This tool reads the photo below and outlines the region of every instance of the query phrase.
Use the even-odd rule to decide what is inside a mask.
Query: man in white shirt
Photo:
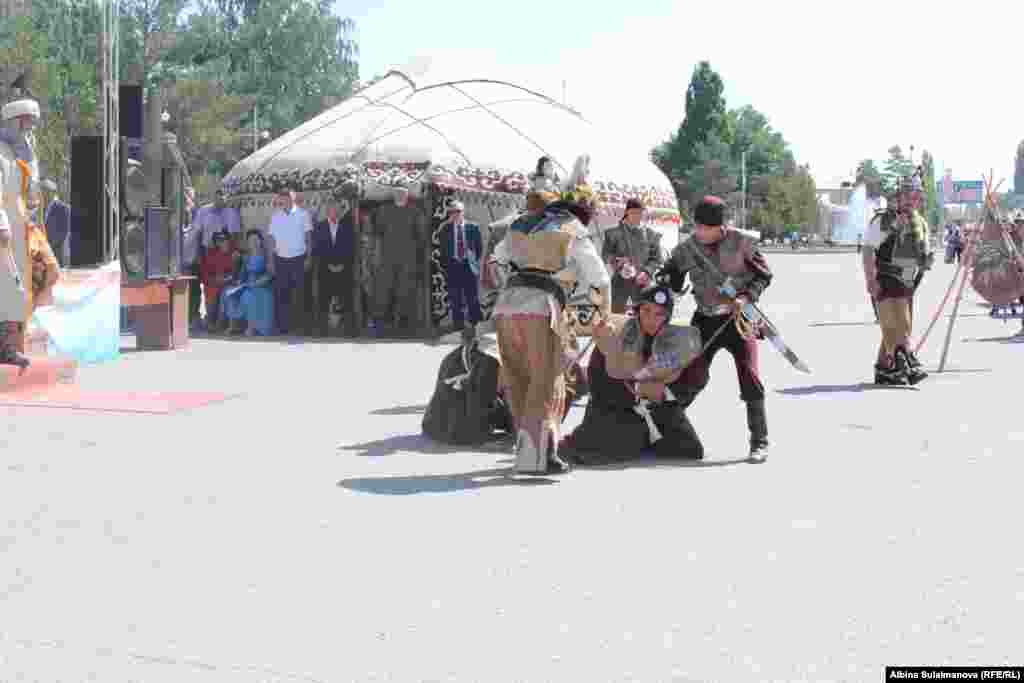
[[[315,297],[318,287],[315,281],[314,270],[312,266],[315,258],[315,235],[307,251],[308,256],[304,265],[304,282],[302,302],[302,307],[307,335],[312,335],[312,320],[316,312]],[[307,231],[314,232],[316,223],[313,218],[314,212],[306,207],[304,192],[292,192],[294,210],[303,216],[303,221]]]
[[[311,246],[312,226],[305,211],[295,211],[292,192],[282,191],[277,194],[276,203],[277,207],[272,216],[269,229],[275,255],[275,275],[274,284],[277,327],[281,335],[286,334],[298,327],[299,317],[295,302],[300,306],[304,304],[305,270],[311,257]]]

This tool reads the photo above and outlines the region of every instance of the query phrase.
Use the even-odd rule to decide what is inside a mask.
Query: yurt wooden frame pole
[[[1004,240],[1009,238],[994,194],[1002,184],[1005,179],[994,185],[994,168],[987,179],[985,177],[986,195],[979,223],[960,264],[963,270],[962,278],[948,325],[938,368],[939,373],[944,371],[948,355],[952,335],[967,279],[973,269],[977,246],[985,222],[990,215],[999,224],[1002,231]],[[1013,245],[1010,239],[1011,257],[1018,261],[1020,267],[1020,257]]]

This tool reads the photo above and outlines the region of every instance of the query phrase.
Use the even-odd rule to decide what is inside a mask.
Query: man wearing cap
[[[447,284],[453,328],[457,331],[464,327],[467,317],[470,324],[475,325],[481,321],[482,315],[479,299],[478,281],[483,250],[480,227],[476,224],[466,222],[464,218],[465,207],[461,201],[451,201],[447,207],[447,219],[440,229],[441,254],[446,264]]]
[[[683,368],[700,354],[701,340],[696,329],[670,324],[675,302],[671,289],[664,285],[653,284],[641,292],[634,304],[638,314],[633,317],[612,314],[611,320],[601,319],[592,327],[596,345],[587,367],[591,394],[582,423],[562,441],[563,457],[580,464],[590,465],[635,458],[644,449],[653,445],[657,457],[703,459],[703,447],[685,412],[687,406],[679,398],[692,398],[692,392],[684,385]]]
[[[765,390],[759,374],[757,337],[741,329],[737,312],[744,303],[757,301],[771,282],[772,274],[758,246],[759,233],[725,226],[726,205],[719,197],[706,196],[696,206],[694,212],[695,231],[674,249],[663,275],[675,291],[682,291],[684,279],[688,273],[697,307],[690,324],[699,329],[705,348],[704,353],[685,370],[681,385],[689,396],[679,396],[680,403],[687,406],[709,381],[711,364],[717,352],[724,349],[733,357],[739,382],[741,399],[746,405],[750,442],[749,458],[753,462],[761,462],[767,457],[768,445],[765,405]],[[733,299],[719,290],[724,285],[730,286],[739,294]]]
[[[928,224],[918,210],[921,194],[911,179],[905,177],[899,180],[896,194],[890,198],[886,209],[877,213],[868,225],[862,257],[867,291],[877,303],[882,338],[874,367],[875,383],[881,385],[915,385],[928,376],[910,347],[912,327],[912,300],[923,273],[931,268],[935,257],[930,242]]]
[[[3,126],[0,131],[0,209],[6,214],[7,234],[6,243],[11,262],[0,265],[14,271],[8,273],[0,287],[0,322],[4,323],[2,348],[23,353],[25,346],[25,324],[32,308],[32,274],[29,250],[27,225],[31,217],[29,211],[30,198],[37,192],[38,170],[34,146],[34,129],[40,117],[39,105],[35,100],[26,98],[9,102],[0,110]],[[4,357],[10,359],[9,351],[3,351]]]
[[[239,209],[227,205],[227,193],[223,190],[217,190],[213,202],[199,208],[195,214],[193,229],[198,232],[198,248],[193,270],[195,275],[200,275],[199,268],[207,252],[215,249],[214,236],[220,233],[227,233],[233,248],[237,249],[241,238],[241,221]],[[191,286],[197,291],[190,298],[190,308],[195,305],[194,320],[198,322],[199,308],[199,294],[200,280],[195,280]]]
[[[655,231],[641,225],[645,207],[640,200],[632,198],[627,201],[625,211],[619,225],[605,232],[602,250],[602,257],[612,275],[612,312],[625,313],[627,303],[631,298],[635,302],[638,295],[650,282],[655,273],[661,268],[663,261],[660,246],[661,235]]]
[[[419,319],[418,310],[419,294],[424,291],[423,268],[424,254],[428,247],[428,230],[425,214],[411,202],[409,190],[405,187],[399,187],[394,190],[393,201],[383,204],[375,213],[373,223],[380,241],[380,268],[375,274],[375,316],[377,325],[384,329],[397,324],[398,331],[404,334],[412,333]]]

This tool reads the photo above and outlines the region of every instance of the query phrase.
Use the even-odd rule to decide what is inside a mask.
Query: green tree
[[[252,97],[258,106],[260,127],[276,133],[291,129],[321,112],[325,97],[343,97],[349,95],[358,76],[357,45],[353,35],[354,23],[333,15],[329,0],[262,0],[250,2],[200,0],[199,11],[189,17],[187,27],[170,58],[182,66],[179,76],[215,78],[224,82],[227,95]]]
[[[50,108],[51,91],[61,89],[59,79],[55,78],[57,71],[47,60],[49,45],[48,35],[34,30],[34,21],[32,16],[21,16],[10,21],[8,27],[14,30],[0,38],[0,72],[6,73],[27,69],[29,73],[30,90],[40,103],[42,119],[36,130],[36,151],[39,160],[41,175],[55,179],[62,191],[67,191],[67,177],[66,170],[68,165],[67,128],[62,113]]]
[[[898,144],[888,149],[889,157],[883,166],[882,179],[882,189],[884,193],[888,194],[895,191],[899,178],[911,175],[914,170],[914,165],[908,158],[904,157],[901,147]]]
[[[925,217],[931,226],[941,226],[943,222],[943,210],[938,200],[936,176],[933,157],[926,149],[922,154],[922,181],[925,198]]]
[[[686,178],[697,166],[703,164],[700,146],[707,143],[709,135],[720,132],[723,118],[726,112],[726,103],[723,95],[724,85],[720,76],[715,72],[707,61],[702,61],[695,67],[686,93],[685,106],[685,117],[675,134],[652,152],[652,159],[677,185],[677,191],[682,188],[685,192]]]
[[[252,139],[242,134],[239,122],[252,108],[252,98],[227,94],[223,83],[209,79],[180,79],[168,88],[165,98],[165,108],[170,116],[169,129],[177,135],[179,146],[191,177],[196,178],[216,170],[252,152]]]
[[[730,110],[723,116],[719,134],[722,140],[728,145],[730,158],[738,162],[746,152],[746,167],[748,175],[770,175],[782,173],[787,160],[793,157],[782,134],[771,127],[767,117],[749,104],[741,108]]]

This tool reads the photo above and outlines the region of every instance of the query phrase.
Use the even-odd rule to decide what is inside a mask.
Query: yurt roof
[[[335,190],[346,182],[362,181],[364,192],[380,187],[407,185],[415,192],[428,183],[468,190],[524,193],[539,156],[551,157],[562,180],[568,176],[578,155],[591,155],[591,182],[604,202],[621,205],[630,196],[645,196],[649,207],[675,211],[676,199],[666,176],[649,160],[646,149],[621,143],[622,135],[600,131],[578,112],[523,84],[478,77],[471,64],[445,69],[426,57],[389,71],[383,78],[272,142],[237,164],[223,184],[234,195],[264,194],[282,186],[309,191]]]

